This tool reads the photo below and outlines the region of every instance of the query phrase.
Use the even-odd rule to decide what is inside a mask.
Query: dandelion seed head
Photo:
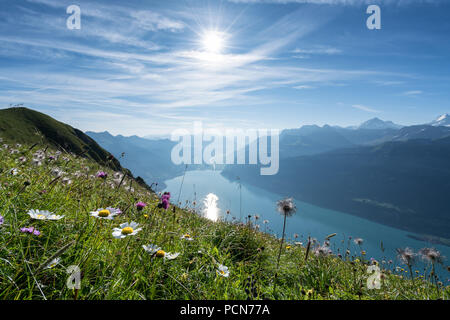
[[[332,252],[330,248],[326,245],[321,245],[323,246],[319,246],[314,249],[314,254],[319,257],[324,257],[330,255]]]
[[[405,249],[399,248],[397,250],[397,256],[401,262],[409,266],[413,265],[415,261],[416,255],[411,248],[406,247]]]
[[[424,248],[420,250],[419,251],[419,255],[425,260],[427,260],[433,263],[437,263],[442,264],[445,259],[437,249],[433,248]]]
[[[280,213],[281,214],[287,217],[294,215],[297,209],[295,204],[293,200],[293,198],[284,198],[286,199],[279,200],[277,203],[277,209]]]

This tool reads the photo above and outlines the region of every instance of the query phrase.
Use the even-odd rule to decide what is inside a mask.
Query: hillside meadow
[[[390,261],[374,261],[366,257],[362,241],[360,255],[351,255],[346,252],[354,239],[336,245],[341,248],[339,254],[329,251],[330,242],[336,241],[332,234],[326,239],[313,239],[309,244],[297,242],[288,237],[280,248],[280,239],[257,230],[258,216],[250,216],[243,222],[235,221],[226,214],[216,223],[201,216],[198,203],[178,203],[167,194],[155,193],[141,181],[137,182],[126,170],[115,171],[92,160],[70,153],[61,152],[42,144],[16,144],[3,137],[0,146],[0,299],[38,300],[169,299],[213,300],[218,299],[287,299],[291,300],[358,299],[364,300],[407,299],[449,299],[450,287],[434,276],[432,270],[442,260],[431,259],[427,270],[415,271],[413,261],[397,266]],[[379,269],[380,288],[368,287],[369,269]],[[73,286],[69,280],[75,279],[72,270],[79,270],[80,285]]]

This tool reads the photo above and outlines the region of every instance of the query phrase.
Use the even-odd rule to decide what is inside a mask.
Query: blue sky
[[[192,128],[193,122],[200,119],[205,127],[226,128],[292,128],[307,124],[354,125],[375,117],[406,125],[429,122],[441,114],[450,111],[450,3],[438,0],[368,1],[344,0],[214,0],[207,1],[173,0],[144,1],[21,0],[0,0],[0,108],[21,103],[84,130],[99,131],[107,130],[114,134],[141,135],[167,134],[178,127]],[[71,30],[66,28],[66,8],[73,3],[81,7],[81,30]],[[378,4],[381,9],[381,30],[369,30],[366,26],[368,4]]]

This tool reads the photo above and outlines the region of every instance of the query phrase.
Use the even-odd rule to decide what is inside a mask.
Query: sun
[[[204,50],[211,53],[216,53],[218,54],[222,52],[225,46],[225,38],[224,34],[218,31],[208,31],[203,34],[201,41]]]

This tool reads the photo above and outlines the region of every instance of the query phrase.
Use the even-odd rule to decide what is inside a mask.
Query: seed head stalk
[[[277,209],[281,215],[283,215],[284,220],[283,225],[282,237],[281,239],[279,253],[278,252],[276,271],[274,279],[274,292],[276,291],[277,279],[280,260],[282,248],[283,246],[285,236],[286,220],[288,216],[290,216],[294,215],[296,211],[296,207],[294,203],[292,198],[284,198],[286,199],[279,200],[277,203]]]

